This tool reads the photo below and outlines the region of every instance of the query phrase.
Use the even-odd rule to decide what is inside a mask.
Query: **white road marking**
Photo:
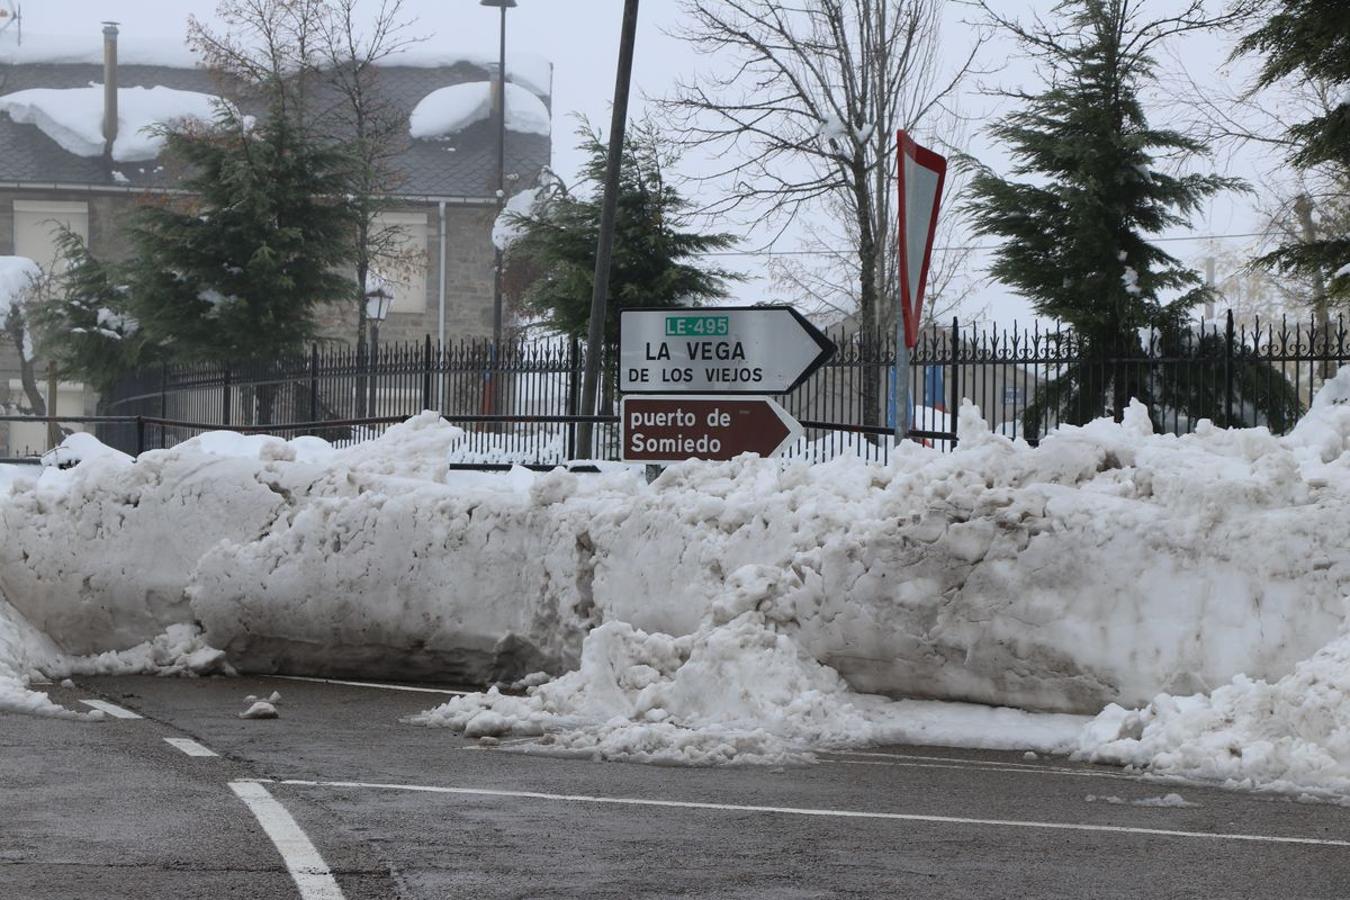
[[[378,789],[440,794],[497,797],[611,805],[642,806],[860,819],[874,819],[960,825],[1095,832],[1285,844],[1350,847],[1350,841],[1344,840],[1235,833],[1204,832],[1093,824],[944,816],[871,811],[730,804],[584,795],[569,795],[522,791],[379,783],[282,779],[274,783],[300,786]]]
[[[256,781],[234,781],[229,784],[231,789],[249,808],[278,850],[303,900],[343,900],[344,896],[330,870],[313,844],[284,806],[271,795],[263,784]]]
[[[374,688],[399,691],[456,695],[469,695],[475,692],[457,690],[393,684],[300,676],[272,675],[267,677],[289,680],[362,687]]]
[[[85,699],[80,702],[115,718],[126,719],[139,719],[143,718],[141,715],[108,702],[100,700],[93,700]]]
[[[189,756],[198,757],[218,757],[217,753],[196,741],[185,738],[165,737],[164,741]]]

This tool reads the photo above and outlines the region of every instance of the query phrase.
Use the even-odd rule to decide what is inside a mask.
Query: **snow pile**
[[[28,684],[38,678],[67,678],[72,675],[156,674],[165,675],[208,674],[233,674],[233,670],[225,661],[221,652],[205,645],[199,629],[188,625],[172,625],[166,633],[128,650],[85,657],[68,657],[47,636],[36,629],[7,601],[0,597],[0,712],[15,712],[62,718],[96,720],[102,718],[102,713],[73,711],[53,702],[47,693],[32,690]]]
[[[448,139],[475,123],[489,119],[493,116],[492,82],[482,81],[457,84],[437,89],[418,102],[410,115],[410,135],[416,139]],[[550,114],[544,103],[529,90],[508,82],[505,86],[506,128],[513,132],[547,135],[551,132]]]
[[[578,669],[552,681],[529,687],[527,697],[505,695],[496,690],[457,698],[408,720],[412,723],[452,728],[468,737],[543,736],[540,741],[518,749],[528,752],[666,764],[698,765],[803,762],[812,758],[812,751],[902,740],[931,744],[1006,748],[1065,749],[1084,722],[1083,718],[939,703],[909,704],[853,693],[837,672],[808,656],[773,620],[785,610],[773,605],[779,572],[748,565],[728,578],[729,589],[697,632],[679,637],[641,631],[624,622],[605,623],[586,635]]]
[[[34,261],[26,257],[16,256],[0,256],[0,329],[4,328],[11,311],[17,302],[21,302],[25,295],[42,275],[41,267]]]
[[[1299,663],[1292,673],[1272,683],[1241,676],[1210,694],[1175,697],[1162,693],[1143,709],[1127,710],[1112,703],[1085,729],[1079,741],[1078,754],[1089,760],[1137,767],[1158,774],[1222,783],[1234,787],[1350,797],[1350,634],[1342,633],[1309,659]]]
[[[525,217],[531,214],[535,202],[540,193],[541,188],[529,188],[512,195],[506,203],[494,222],[492,237],[494,248],[505,252],[523,233],[523,229],[517,217]]]
[[[9,114],[14,121],[35,125],[68,152],[85,157],[100,157],[105,149],[102,128],[103,106],[103,85],[91,85],[84,88],[38,88],[23,90],[0,96],[0,111]],[[118,89],[118,133],[113,145],[112,156],[118,162],[150,161],[159,155],[165,143],[164,136],[154,133],[156,126],[182,120],[211,121],[221,100],[214,95],[155,86]]]
[[[50,700],[46,693],[31,690],[27,685],[43,666],[50,666],[60,658],[60,653],[46,636],[37,631],[6,600],[0,599],[0,712],[16,712],[70,718],[93,718],[92,714],[83,714],[68,710]]]

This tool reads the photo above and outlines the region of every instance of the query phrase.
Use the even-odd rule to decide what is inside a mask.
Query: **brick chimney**
[[[109,21],[103,23],[104,47],[104,112],[102,130],[105,142],[105,156],[111,158],[112,150],[118,131],[118,69],[117,65],[118,23]]]

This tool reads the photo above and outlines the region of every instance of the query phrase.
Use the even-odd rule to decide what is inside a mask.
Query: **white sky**
[[[518,7],[508,12],[507,52],[543,55],[554,62],[554,167],[565,179],[573,178],[584,157],[575,148],[573,113],[585,115],[596,125],[608,128],[623,0],[518,0]],[[62,40],[99,47],[99,21],[112,16],[122,22],[123,47],[140,39],[181,42],[181,21],[190,13],[210,15],[215,0],[28,0],[24,4],[25,45],[59,34]],[[631,114],[638,117],[649,107],[648,99],[667,94],[676,78],[708,63],[670,33],[680,22],[676,0],[643,0],[639,18]],[[406,0],[406,9],[419,20],[413,31],[429,37],[423,50],[464,48],[467,53],[495,55],[499,12],[471,0]],[[1257,219],[1246,201],[1226,197],[1215,201],[1193,224],[1192,235],[1240,233],[1257,230]],[[1193,72],[1211,81],[1239,77],[1223,70],[1227,37],[1202,35],[1188,38],[1174,50]],[[1029,317],[1027,305],[997,285],[984,285],[970,304],[971,311],[985,309],[989,318],[1002,322]],[[747,302],[782,298],[762,276],[763,256],[730,257],[721,261],[752,276],[736,288],[736,299]],[[1002,69],[981,79],[988,86],[1034,85],[1031,64],[1010,59]],[[963,101],[964,112],[990,118],[998,106],[972,87]],[[1172,253],[1198,266],[1207,249],[1201,240],[1167,244]],[[967,45],[969,30],[953,22],[943,36],[953,56]],[[998,169],[1003,165],[996,148],[976,137],[974,153]],[[1053,0],[1008,0],[1007,6],[1044,11],[1054,6]],[[1256,163],[1241,156],[1227,163],[1240,177],[1255,175]],[[1009,46],[1005,43],[988,46],[985,61],[1009,59]],[[797,250],[797,239],[788,233],[774,249]],[[760,243],[752,233],[743,247],[753,249]],[[972,262],[977,269],[986,261],[978,255]],[[1167,112],[1157,112],[1154,122],[1166,120]],[[1161,10],[1171,0],[1154,0]],[[1225,245],[1242,246],[1243,241],[1229,241]],[[0,49],[10,35],[0,35]],[[718,229],[732,230],[724,221]]]

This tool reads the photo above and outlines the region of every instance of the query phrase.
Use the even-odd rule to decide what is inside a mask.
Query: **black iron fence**
[[[94,424],[100,440],[125,451],[171,446],[207,428],[264,431],[286,437],[311,433],[339,445],[365,440],[404,417],[432,409],[465,429],[452,461],[465,464],[554,464],[574,459],[584,347],[569,339],[522,341],[498,349],[483,341],[464,341],[445,346],[425,341],[382,345],[374,355],[339,346],[313,346],[306,353],[272,362],[233,366],[166,366],[134,374],[102,401],[100,413],[125,419]],[[1291,427],[1322,383],[1350,360],[1350,337],[1345,319],[1245,323],[1229,317],[1171,334],[1142,332],[1126,345],[1097,346],[1068,329],[954,323],[924,330],[910,358],[911,436],[945,450],[958,439],[957,411],[962,398],[973,401],[994,431],[1036,443],[1051,429],[1121,412],[1132,397],[1145,402],[1157,429],[1185,434],[1206,418],[1220,425],[1263,425],[1278,433]],[[894,337],[853,333],[832,334],[839,352],[794,393],[775,398],[806,427],[787,455],[815,462],[850,453],[882,462],[889,458],[897,404]],[[614,348],[606,350],[602,408],[595,420],[597,457],[619,457]]]

